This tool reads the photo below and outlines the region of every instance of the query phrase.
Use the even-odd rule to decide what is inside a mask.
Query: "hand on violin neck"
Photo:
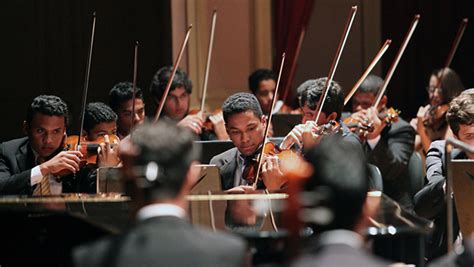
[[[81,158],[84,157],[80,151],[62,151],[51,159],[39,165],[40,166],[40,170],[43,176],[50,174],[56,175],[60,173],[65,171],[74,173],[79,171]]]
[[[104,135],[104,142],[100,143],[98,149],[97,147],[98,159],[98,163],[99,167],[114,167],[119,165],[121,161],[119,157],[118,147],[118,140],[116,139],[111,143],[108,135]]]
[[[282,172],[280,168],[279,160],[277,156],[264,156],[264,162],[262,165],[261,176],[263,181],[265,185],[268,190],[277,190],[281,189],[283,185],[287,183],[287,179]]]
[[[366,110],[366,117],[369,122],[370,125],[373,130],[368,132],[367,137],[367,139],[370,140],[377,138],[381,133],[385,127],[386,125],[385,121],[380,119],[378,115],[379,111],[375,108],[372,107]]]
[[[302,145],[302,135],[304,131],[305,128],[305,124],[299,124],[294,127],[287,135],[284,139],[280,145],[280,148],[284,150],[290,149],[294,144],[296,144],[301,147]]]
[[[193,133],[197,134],[201,134],[202,130],[202,127],[204,123],[203,115],[202,111],[198,113],[193,115],[188,115],[180,121],[178,122],[178,126],[190,129]]]

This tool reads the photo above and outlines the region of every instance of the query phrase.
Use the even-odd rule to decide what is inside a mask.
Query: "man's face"
[[[260,81],[259,86],[259,87],[256,93],[256,97],[258,100],[264,113],[264,114],[268,114],[271,108],[272,101],[275,91],[276,86],[276,82],[272,79],[267,79],[269,80],[264,80]]]
[[[25,129],[29,137],[31,146],[33,150],[37,153],[39,157],[46,158],[52,155],[62,144],[63,139],[65,135],[66,129],[65,124],[65,120],[64,116],[53,116],[37,113],[33,115],[32,120],[29,125],[25,125]]]
[[[95,141],[100,137],[104,136],[105,135],[115,135],[117,132],[117,126],[116,122],[101,122],[93,127],[87,134],[87,140],[90,141]]]
[[[305,123],[308,121],[312,121],[316,119],[317,111],[311,109],[306,105],[304,105],[302,109],[303,113],[302,123],[304,124]],[[321,112],[321,113],[318,120],[317,125],[321,125],[325,124],[329,122],[329,119],[324,112]]]
[[[164,108],[164,114],[174,120],[180,120],[184,118],[187,114],[189,109],[190,96],[183,87],[177,87],[174,91],[170,91],[165,103]]]
[[[259,118],[251,111],[249,110],[244,112],[234,114],[229,117],[226,125],[226,129],[229,136],[233,143],[237,148],[239,152],[246,156],[251,156],[258,148],[262,144],[265,126],[265,118]]]
[[[472,146],[474,146],[474,126],[473,124],[469,125],[461,124],[460,127],[457,137],[459,140]],[[472,153],[467,153],[468,158],[470,159],[474,159],[474,154]]]
[[[120,106],[117,112],[118,118],[117,123],[119,131],[124,137],[129,134],[131,130],[132,126],[132,116],[133,102],[131,98],[130,100],[123,102]],[[134,125],[138,125],[143,123],[145,118],[145,107],[144,103],[142,99],[136,98],[135,101],[135,114],[133,117],[134,122],[133,123]]]
[[[372,93],[366,92],[357,92],[357,93],[353,95],[352,102],[352,112],[356,112],[367,109],[371,107],[375,101],[376,96]]]

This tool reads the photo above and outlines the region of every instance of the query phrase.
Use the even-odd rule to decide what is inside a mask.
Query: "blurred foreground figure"
[[[377,210],[367,203],[368,182],[366,162],[362,152],[340,137],[336,136],[331,136],[322,139],[321,143],[309,150],[305,157],[313,165],[315,172],[305,184],[305,206],[301,213],[303,221],[315,231],[314,238],[310,239],[303,255],[295,261],[294,266],[385,266],[389,263],[372,255],[364,249],[364,239],[363,234],[369,223],[369,217]],[[320,199],[315,204],[316,199]]]
[[[225,234],[209,232],[191,225],[186,218],[187,201],[186,196],[198,178],[201,169],[195,166],[200,155],[200,149],[194,142],[193,134],[188,130],[172,125],[168,122],[160,122],[154,125],[144,124],[138,127],[131,135],[131,142],[121,148],[124,166],[124,181],[128,192],[132,199],[132,207],[138,211],[136,215],[137,225],[124,234],[99,241],[93,244],[76,249],[73,256],[75,265],[80,266],[236,266],[242,266],[245,252],[245,243],[239,239]]]

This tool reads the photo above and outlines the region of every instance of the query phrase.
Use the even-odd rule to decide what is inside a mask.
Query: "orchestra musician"
[[[162,116],[176,122],[178,126],[187,128],[197,135],[200,135],[203,131],[203,127],[206,120],[206,115],[201,112],[194,114],[189,114],[190,110],[190,102],[192,90],[192,83],[185,71],[178,68],[172,82],[169,94],[166,99],[163,110]],[[173,67],[169,66],[161,68],[157,71],[152,80],[150,88],[151,93],[157,103],[159,103],[165,91],[167,84],[172,73]],[[208,117],[212,124],[215,135],[215,139],[224,140],[228,139],[225,129],[223,118],[221,114],[214,114]]]
[[[215,156],[211,159],[210,164],[214,164],[219,168],[222,184],[222,189],[225,190],[238,187],[244,190],[249,189],[245,186],[252,186],[255,177],[245,177],[245,174],[255,161],[257,156],[260,152],[264,141],[264,133],[266,122],[266,118],[263,114],[257,98],[253,94],[247,93],[236,93],[226,99],[222,106],[223,115],[225,123],[226,130],[231,140],[235,147]],[[263,183],[258,184],[260,188],[265,188],[271,190],[281,189],[287,181],[279,169],[278,158],[273,156],[266,156],[261,173]]]
[[[464,90],[464,87],[458,74],[453,70],[449,68],[436,70],[430,75],[429,84],[426,89],[429,97],[429,104],[423,107],[420,107],[417,113],[417,118],[412,119],[410,123],[417,132],[415,143],[415,150],[424,152],[421,154],[426,155],[431,143],[436,140],[443,140],[452,135],[445,118],[446,110],[448,105],[451,100]],[[442,78],[441,83],[440,82],[439,78]]]
[[[445,140],[439,140],[431,143],[426,160],[426,176],[428,183],[415,196],[415,211],[418,215],[434,221],[435,229],[431,235],[427,240],[426,248],[427,252],[427,258],[430,260],[442,255],[447,249],[446,222],[446,183],[445,152]],[[450,102],[446,117],[449,126],[453,133],[455,138],[474,147],[474,89],[467,89]],[[474,155],[457,149],[453,149],[451,157],[454,159],[474,159]],[[454,215],[454,229],[455,236],[459,229],[457,221],[457,215]]]
[[[15,194],[32,195],[41,182],[47,183],[48,181],[61,191],[62,183],[55,180],[55,174],[65,170],[75,173],[79,171],[79,164],[82,153],[78,151],[62,151],[64,140],[66,136],[66,128],[68,121],[68,108],[65,102],[57,96],[47,95],[40,95],[34,99],[28,108],[26,114],[26,118],[24,122],[24,131],[27,136],[22,138],[12,140],[5,142],[0,145],[0,195]],[[66,185],[62,189],[63,193],[74,189]]]
[[[397,120],[388,124],[386,120],[387,106],[386,106],[388,99],[386,95],[383,96],[377,109],[370,108],[375,101],[377,94],[384,81],[380,77],[373,75],[369,75],[363,82],[354,95],[352,99],[352,112],[351,119],[358,123],[365,124],[370,123],[373,129],[367,133],[364,148],[368,161],[378,167],[382,175],[384,192],[387,195],[409,210],[413,210],[413,203],[408,180],[408,163],[413,152],[414,146],[415,132],[409,123],[398,117]]]
[[[117,136],[122,139],[129,135],[131,130],[134,125],[138,125],[144,122],[145,118],[145,105],[142,91],[140,88],[136,88],[135,95],[135,114],[133,114],[133,84],[129,82],[121,82],[113,86],[113,87],[109,92],[109,105],[112,110],[118,115],[117,122]]]
[[[248,85],[250,90],[256,97],[259,102],[261,107],[264,114],[269,114],[270,108],[271,110],[272,100],[274,96],[276,87],[276,80],[277,78],[273,71],[269,69],[258,69],[249,76],[248,81]],[[282,100],[277,100],[274,108],[272,112],[273,114],[280,113],[288,113],[292,110],[287,106],[286,106]]]
[[[280,146],[283,149],[288,149],[294,144],[303,147],[303,133],[308,130],[308,126],[313,129],[317,126],[323,125],[333,121],[340,123],[341,127],[340,133],[345,139],[354,144],[356,144],[362,148],[362,143],[358,136],[350,132],[350,130],[341,122],[339,122],[342,113],[344,100],[341,86],[337,82],[332,81],[328,89],[328,93],[319,118],[317,122],[314,122],[318,111],[316,110],[318,101],[320,98],[324,89],[327,78],[323,78],[308,80],[301,84],[297,89],[300,106],[303,113],[302,123],[295,126],[292,130],[284,139]]]
[[[136,225],[128,231],[120,235],[106,238],[78,248],[73,252],[74,266],[152,266],[156,265],[169,266],[243,266],[245,261],[245,243],[239,238],[219,232],[214,232],[191,225],[187,218],[188,204],[186,198],[192,187],[198,180],[200,170],[197,165],[201,148],[194,141],[193,135],[188,131],[174,125],[168,121],[161,121],[155,124],[146,123],[137,127],[131,136],[131,146],[123,150],[123,154],[129,159],[124,159],[124,182],[131,185],[134,189],[129,192],[132,199],[132,204],[138,208]]]

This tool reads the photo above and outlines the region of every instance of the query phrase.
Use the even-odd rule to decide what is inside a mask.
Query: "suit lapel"
[[[225,190],[229,189],[233,187],[235,172],[237,167],[237,163],[236,159],[237,155],[237,150],[235,150],[235,153],[231,153],[230,157],[224,160],[227,162],[221,167],[221,172],[222,186],[224,190]]]
[[[20,146],[17,152],[16,156],[18,167],[21,173],[22,172],[32,168],[34,164],[34,158],[33,153],[29,147],[29,142],[27,141]]]

